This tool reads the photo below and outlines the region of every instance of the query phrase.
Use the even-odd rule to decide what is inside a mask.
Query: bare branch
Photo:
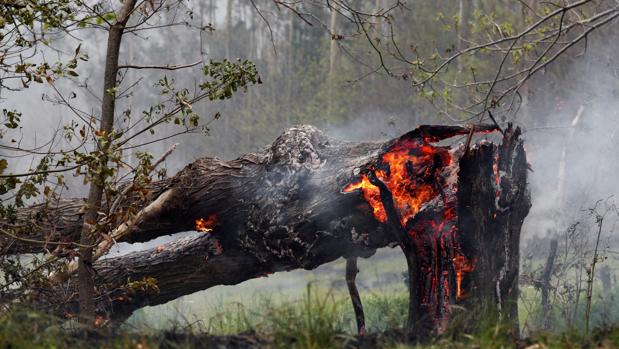
[[[138,65],[119,65],[118,68],[121,69],[147,69],[168,70],[177,70],[184,69],[196,66],[204,62],[201,60],[196,62],[182,65],[146,65],[142,66]]]

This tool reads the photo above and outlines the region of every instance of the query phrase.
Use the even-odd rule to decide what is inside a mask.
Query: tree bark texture
[[[452,147],[435,145],[442,139],[470,133],[469,129],[455,126],[422,126],[396,139],[386,142],[344,142],[333,139],[311,126],[298,126],[287,130],[262,152],[227,161],[214,158],[202,158],[188,165],[172,178],[151,184],[147,191],[124,198],[118,209],[138,211],[158,200],[158,209],[133,224],[124,239],[129,242],[146,241],[159,236],[190,230],[202,230],[200,234],[159,246],[154,249],[96,261],[93,266],[96,273],[98,313],[121,321],[141,306],[160,304],[217,285],[231,285],[279,271],[311,269],[339,258],[370,257],[378,248],[402,246],[409,268],[410,301],[409,328],[414,333],[445,328],[451,304],[476,304],[479,297],[490,297],[505,315],[511,318],[518,315],[510,305],[517,292],[519,230],[529,205],[526,183],[526,160],[518,130],[507,129],[501,145],[486,143],[471,146],[466,152],[463,145]],[[36,225],[43,228],[37,234],[62,240],[74,233],[72,214],[78,205],[65,199],[59,207],[48,207]],[[76,300],[71,279],[61,287],[41,289],[35,297],[40,305],[67,315],[75,312]],[[397,152],[415,157],[402,165],[408,177],[400,180],[395,167],[389,168],[386,159]],[[413,208],[401,204],[402,193],[423,199]],[[14,241],[4,245],[9,251],[25,251],[22,243]],[[43,223],[49,221],[56,218],[56,226],[47,232]],[[478,131],[491,132],[495,127],[477,126]],[[63,214],[50,214],[56,208]],[[25,209],[19,216],[29,217]]]
[[[474,261],[474,268],[462,282],[461,286],[466,297],[462,305],[471,307],[486,308],[492,313],[496,312],[500,319],[512,323],[514,336],[519,337],[518,318],[518,304],[519,248],[521,226],[530,208],[530,194],[527,188],[527,172],[529,167],[519,129],[510,127],[504,131],[502,144],[482,144],[474,148],[460,161],[458,199],[458,217],[464,255]],[[479,311],[480,316],[485,312]]]

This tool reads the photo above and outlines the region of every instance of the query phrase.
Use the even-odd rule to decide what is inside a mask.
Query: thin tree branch
[[[169,70],[175,70],[184,69],[196,66],[204,62],[201,60],[196,62],[182,65],[147,65],[143,66],[137,65],[119,65],[118,68],[121,69],[148,69]]]

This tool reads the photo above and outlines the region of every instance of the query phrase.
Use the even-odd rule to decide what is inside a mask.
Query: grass
[[[259,329],[276,331],[279,327],[283,327],[286,332],[294,331],[294,328],[285,328],[285,322],[294,322],[306,327],[318,330],[325,329],[332,333],[337,332],[353,333],[356,329],[354,315],[348,294],[330,289],[325,289],[308,284],[304,295],[297,299],[282,300],[280,296],[278,300],[268,297],[263,297],[249,305],[245,305],[241,303],[223,304],[215,305],[209,313],[214,315],[204,322],[198,322],[203,329],[212,334],[227,335]],[[368,332],[376,332],[402,327],[406,320],[408,303],[407,294],[400,292],[383,292],[366,294],[362,296]],[[285,319],[283,323],[278,319]],[[326,323],[330,324],[327,329]]]
[[[454,328],[426,343],[413,345],[402,343],[401,330],[406,318],[406,295],[401,293],[383,293],[366,295],[364,301],[370,333],[361,340],[354,335],[354,320],[349,300],[345,294],[309,284],[299,299],[281,300],[264,297],[249,306],[240,304],[223,305],[208,321],[189,322],[178,322],[172,330],[139,331],[126,327],[113,332],[99,331],[87,335],[73,324],[67,324],[42,314],[21,309],[0,315],[0,348],[137,348],[141,349],[154,348],[235,347],[244,348],[256,343],[271,348],[289,348],[306,349],[355,347],[360,344],[369,347],[408,349],[452,348],[456,349],[473,348],[619,348],[619,327],[606,327],[598,329],[588,336],[576,329],[569,329],[558,333],[539,331],[532,332],[527,340],[517,342],[510,336],[509,326],[498,324],[488,316],[471,331],[466,312],[453,320]]]
[[[526,341],[514,342],[507,326],[498,324],[487,316],[485,322],[472,324],[466,312],[452,321],[453,327],[444,334],[425,343],[413,345],[402,343],[402,330],[406,321],[408,297],[405,286],[400,277],[405,267],[401,255],[385,253],[367,262],[361,259],[358,281],[365,312],[368,335],[361,339],[355,336],[356,326],[350,300],[344,282],[344,263],[333,263],[320,268],[317,272],[280,273],[266,279],[252,280],[236,286],[214,288],[156,307],[148,307],[139,311],[122,327],[112,332],[100,331],[86,335],[73,323],[66,323],[42,314],[22,309],[0,314],[0,348],[158,348],[171,349],[221,347],[245,348],[256,344],[273,348],[337,348],[348,347],[416,349],[443,348],[528,348],[532,349],[553,348],[619,348],[619,327],[611,325],[619,323],[619,307],[613,295],[619,295],[619,288],[607,294],[605,299],[595,295],[593,319],[598,329],[588,336],[576,328],[567,328],[562,325],[560,312],[554,312],[556,332],[534,330],[539,327],[536,292],[522,287],[523,299],[532,300],[533,306],[520,306],[520,318],[527,324]]]
[[[272,307],[297,302],[305,297],[306,291],[305,285],[310,284],[317,291],[330,290],[337,299],[343,303],[352,318],[352,308],[349,304],[344,278],[345,272],[345,262],[340,260],[320,267],[313,271],[297,270],[290,272],[277,273],[266,278],[252,279],[235,286],[216,286],[205,291],[196,293],[156,307],[149,307],[139,310],[129,320],[130,327],[139,331],[158,330],[165,330],[176,326],[180,323],[191,323],[202,329],[216,330],[218,334],[237,333],[244,329],[243,317],[253,321],[257,315],[264,313],[264,306]],[[400,251],[393,249],[386,249],[379,252],[369,260],[359,259],[360,272],[357,278],[357,282],[364,304],[369,308],[366,314],[369,324],[376,324],[371,329],[381,330],[394,325],[400,315],[406,313],[405,305],[398,313],[382,312],[372,312],[371,309],[387,306],[389,302],[407,303],[406,288],[401,273],[407,267]],[[230,310],[245,314],[228,316]],[[351,325],[350,331],[356,327]]]
[[[353,340],[356,327],[352,306],[346,293],[314,285],[309,283],[301,297],[288,299],[265,297],[258,298],[249,304],[235,303],[218,303],[209,310],[211,317],[204,321],[187,322],[173,326],[196,333],[207,333],[215,335],[232,335],[242,333],[254,333],[271,341],[276,348],[339,348],[345,343]],[[368,332],[381,332],[389,329],[400,328],[406,323],[407,295],[401,292],[382,292],[363,295],[363,300]]]

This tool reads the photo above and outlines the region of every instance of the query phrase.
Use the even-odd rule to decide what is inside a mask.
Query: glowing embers
[[[343,189],[343,192],[348,193],[360,189],[362,190],[365,200],[369,203],[373,211],[373,215],[379,222],[384,223],[386,222],[386,213],[380,197],[380,191],[378,187],[370,183],[369,178],[364,174],[360,181],[353,183],[349,184],[346,188]]]
[[[214,227],[217,223],[217,215],[215,214],[210,214],[206,220],[204,218],[200,218],[196,220],[195,221],[195,230],[198,231],[208,233],[213,231]]]
[[[463,255],[460,254],[453,258],[454,267],[456,275],[456,297],[458,301],[464,299],[467,295],[462,288],[462,282],[466,274],[472,272],[475,267],[475,258],[472,258],[472,260],[469,260]]]
[[[496,197],[499,198],[501,194],[500,181],[499,158],[499,151],[497,150],[495,155],[493,159],[493,166],[492,166],[496,188]]]
[[[451,156],[446,148],[432,146],[419,139],[402,139],[390,147],[390,149],[382,155],[378,164],[366,171],[372,171],[376,178],[385,184],[392,196],[400,221],[402,228],[406,228],[407,223],[420,211],[422,206],[441,193],[440,176],[443,169],[451,163]],[[372,183],[367,172],[362,174],[359,180],[350,184],[342,190],[346,193],[361,189],[366,200],[372,208],[374,217],[381,223],[386,223],[386,212],[380,197],[380,189]]]
[[[469,259],[462,253],[461,242],[457,229],[458,219],[456,211],[457,202],[455,181],[449,179],[454,170],[449,168],[454,162],[448,147],[435,146],[420,137],[400,139],[379,156],[379,160],[361,172],[358,179],[343,189],[346,193],[361,189],[364,198],[372,209],[372,213],[376,220],[382,223],[387,223],[386,205],[381,198],[381,188],[389,191],[399,222],[394,225],[406,232],[409,240],[405,243],[415,247],[418,263],[418,279],[415,283],[419,289],[419,302],[434,319],[438,328],[449,312],[449,304],[462,300],[466,296],[464,278],[475,268],[475,259]],[[433,207],[420,214],[426,204]]]

